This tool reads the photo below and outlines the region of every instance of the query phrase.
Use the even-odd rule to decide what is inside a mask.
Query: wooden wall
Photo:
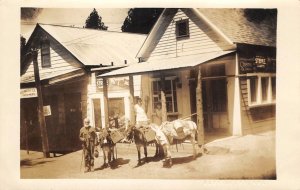
[[[240,81],[241,105],[241,114],[243,130],[243,135],[245,135],[251,133],[263,132],[264,131],[275,129],[276,121],[275,123],[276,113],[276,106],[274,105],[263,106],[252,108],[251,109],[248,105],[248,99],[247,82],[247,78],[241,76]]]
[[[199,20],[199,18],[188,9],[178,9],[178,11],[175,15],[173,19],[159,40],[157,45],[152,52],[149,59],[158,59],[174,57],[178,57],[198,54],[210,52],[219,51],[227,44],[224,43],[220,43],[220,40],[211,38],[217,36],[213,36],[214,33],[209,27]],[[189,19],[189,37],[181,38],[176,39],[176,21],[185,19]]]
[[[38,62],[39,70],[41,78],[46,75],[52,74],[53,72],[70,71],[74,70],[75,69],[80,68],[83,66],[68,52],[58,43],[51,37],[48,35],[43,34],[45,33],[40,33],[41,37],[35,41],[34,40],[33,46],[34,46],[39,50],[38,53]],[[47,37],[50,41],[50,55],[51,67],[43,68],[42,68],[41,64],[41,60],[40,39],[44,37],[44,36],[48,36]],[[26,76],[24,77],[30,76],[34,74],[33,66],[33,62],[31,61],[27,67],[25,73],[21,76]]]

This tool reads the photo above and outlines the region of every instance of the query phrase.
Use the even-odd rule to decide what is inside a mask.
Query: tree
[[[128,11],[128,15],[124,21],[122,26],[121,28],[122,32],[140,33],[147,34],[148,34],[153,26],[156,22],[163,10],[163,8],[133,8]]]
[[[252,22],[259,23],[266,19],[268,19],[276,22],[277,13],[277,9],[245,9],[244,11],[244,15],[245,15],[248,21]]]
[[[102,21],[102,17],[100,16],[99,15],[96,9],[94,8],[92,12],[90,14],[88,18],[86,19],[85,28],[89,28],[103,30],[107,30],[108,28]]]
[[[26,38],[24,38],[21,34],[20,39],[20,72],[22,69],[22,60],[23,60],[25,56],[25,52]]]

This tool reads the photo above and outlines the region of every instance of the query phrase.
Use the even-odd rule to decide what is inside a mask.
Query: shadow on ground
[[[206,154],[211,155],[222,155],[227,154],[231,151],[230,150],[229,148],[220,147],[216,146],[212,146],[210,147],[206,147],[207,150]]]
[[[111,165],[105,164],[104,164],[100,167],[95,169],[95,171],[100,170],[102,170],[109,167],[112,169],[116,169],[120,167],[122,165],[128,164],[130,161],[130,159],[129,159],[118,158],[114,160],[109,164]]]
[[[140,163],[136,163],[138,164],[134,167],[132,168],[137,168],[147,163],[152,162],[158,162],[162,160],[163,160],[163,156],[154,156],[152,157],[147,157],[147,160],[146,158],[142,158]]]
[[[48,163],[53,161],[41,161],[37,162],[27,159],[22,160],[20,161],[20,165],[21,167],[24,166],[28,166],[32,167],[38,165],[39,165],[43,164]]]

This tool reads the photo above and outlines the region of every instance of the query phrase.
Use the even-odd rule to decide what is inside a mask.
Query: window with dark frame
[[[261,85],[262,101],[264,102],[268,101],[268,95],[269,81],[269,77],[262,77],[261,80]]]
[[[176,113],[178,112],[177,103],[176,84],[176,79],[174,78],[166,78],[165,81],[165,90],[166,103],[167,113]],[[161,96],[160,91],[161,87],[161,83],[160,79],[156,79],[152,81],[152,87],[153,109],[155,109],[157,104],[160,104],[161,102]]]
[[[258,79],[255,77],[251,78],[250,79],[250,84],[251,98],[251,102],[253,103],[257,101],[257,87]]]
[[[248,79],[249,81],[248,85],[249,91],[247,92],[251,95],[249,97],[248,95],[249,101],[249,106],[254,106],[265,105],[275,103],[276,99],[276,76],[255,76],[257,77],[252,77]]]
[[[272,99],[273,101],[276,100],[276,77],[272,77],[271,79],[272,93]]]
[[[49,67],[51,67],[50,52],[50,41],[48,40],[44,40],[46,41],[42,41],[41,46],[41,60],[42,68]]]
[[[176,22],[176,38],[187,37],[189,36],[189,20],[187,19],[183,20],[181,20]]]

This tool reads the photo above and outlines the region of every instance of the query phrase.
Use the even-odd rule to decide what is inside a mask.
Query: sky
[[[85,24],[85,22],[91,12],[92,12],[93,8],[71,8],[73,9],[67,8],[45,8],[36,13],[35,17],[27,19],[21,19],[21,35],[28,39],[30,36],[37,22],[38,23],[48,24],[65,25],[73,25],[77,27],[83,27]],[[108,8],[102,8],[97,10],[98,14],[102,17],[102,21],[107,27],[108,25],[108,30],[115,31],[121,31],[121,27],[127,15],[129,8],[116,8],[112,9]]]

